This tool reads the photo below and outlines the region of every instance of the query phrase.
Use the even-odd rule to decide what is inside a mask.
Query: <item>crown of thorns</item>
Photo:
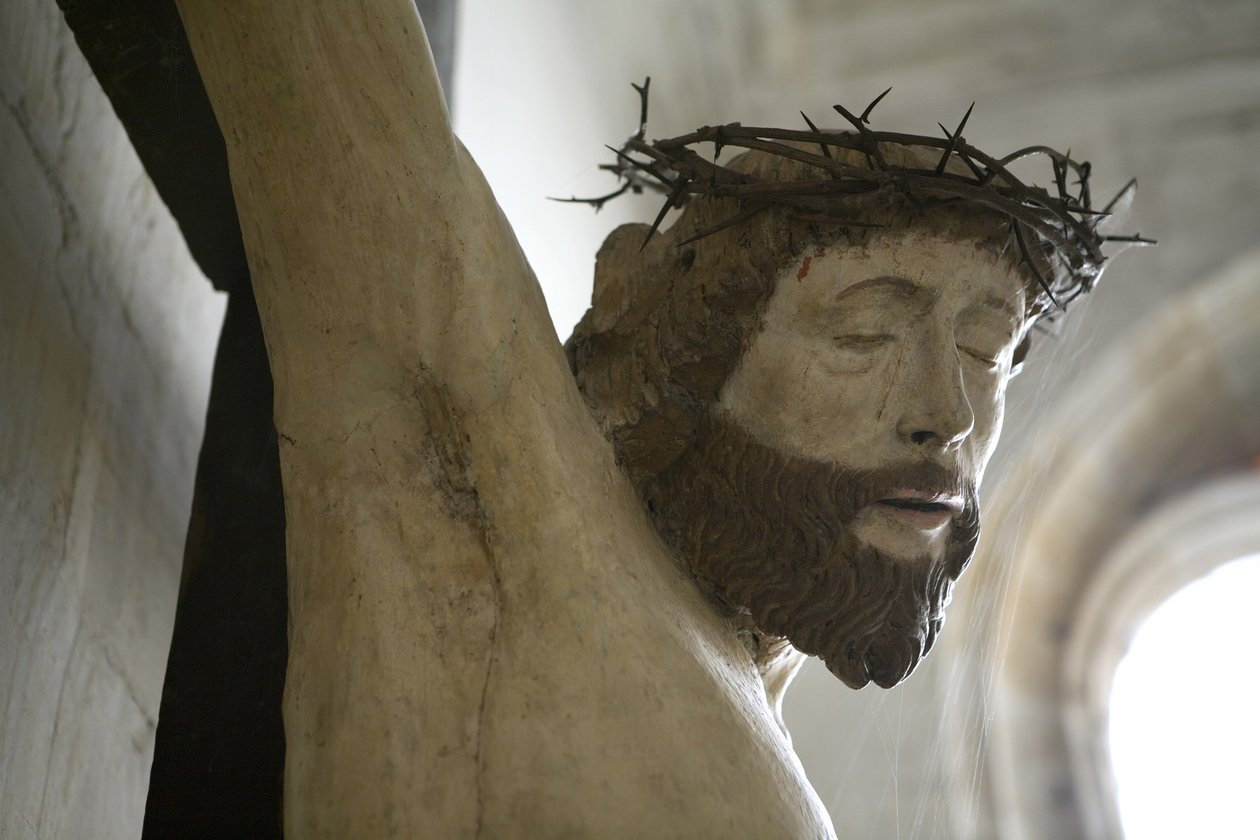
[[[1136,184],[1131,179],[1102,210],[1092,207],[1089,183],[1092,166],[1046,146],[1030,146],[995,159],[967,143],[961,136],[975,102],[952,132],[938,123],[945,137],[876,131],[869,128],[869,115],[892,88],[887,89],[857,115],[838,104],[833,107],[856,131],[843,133],[822,131],[802,112],[808,130],[749,127],[737,123],[703,127],[682,136],[646,142],[649,77],[642,85],[632,85],[640,96],[640,128],[615,152],[616,162],[599,166],[619,176],[621,187],[601,197],[559,199],[589,204],[598,210],[608,201],[626,193],[659,192],[667,196],[643,244],[655,234],[671,208],[680,207],[694,195],[736,199],[737,212],[695,234],[680,245],[703,238],[775,207],[797,220],[846,227],[880,227],[853,216],[863,197],[878,191],[898,192],[917,208],[957,205],[982,207],[1005,217],[1022,258],[1051,303],[1059,310],[1095,286],[1107,259],[1102,250],[1104,243],[1156,244],[1140,235],[1103,235],[1099,226]],[[818,178],[795,180],[764,180],[717,163],[725,147],[754,150],[794,160],[821,171]],[[1036,155],[1050,161],[1055,191],[1024,183],[1009,170],[1011,164]],[[919,168],[889,163],[885,151],[897,147],[940,150],[935,167]],[[832,148],[852,149],[865,156],[867,167],[851,165],[833,158]],[[706,142],[714,146],[711,162],[692,148]],[[1034,259],[1030,248],[1035,248],[1046,262]]]

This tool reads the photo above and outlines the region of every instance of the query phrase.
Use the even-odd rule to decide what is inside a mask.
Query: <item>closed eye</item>
[[[995,367],[999,364],[1001,356],[1000,352],[996,354],[983,351],[978,349],[960,345],[958,349],[972,359],[990,367]]]
[[[884,334],[848,334],[844,335],[833,336],[833,340],[839,345],[846,348],[858,350],[873,350],[892,340],[892,336]]]

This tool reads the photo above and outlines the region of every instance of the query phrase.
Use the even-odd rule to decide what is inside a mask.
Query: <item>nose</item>
[[[919,367],[921,377],[911,377],[910,387],[905,389],[903,408],[897,424],[898,436],[916,446],[937,448],[945,450],[958,448],[974,429],[975,416],[966,392],[961,361],[956,350],[951,346],[948,351],[938,346],[926,355],[934,356]]]

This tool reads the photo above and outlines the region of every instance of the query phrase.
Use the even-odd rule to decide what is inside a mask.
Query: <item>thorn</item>
[[[1067,185],[1067,175],[1068,165],[1066,161],[1052,157],[1051,163],[1057,189],[1059,193],[1059,198],[1067,204],[1071,197]]]
[[[838,103],[832,107],[855,127],[862,138],[864,146],[862,150],[871,166],[871,168],[886,171],[888,167],[878,147],[878,143],[872,138],[872,134],[863,121]]]
[[[1104,213],[1110,213],[1117,202],[1131,190],[1137,187],[1137,178],[1131,178],[1117,193],[1104,208]]]
[[[810,130],[817,134],[821,133],[817,127],[803,111],[799,111],[800,114],[806,123]],[[819,145],[822,155],[829,160],[833,158],[826,143],[819,142]],[[832,173],[833,180],[836,176],[835,173]]]
[[[1032,257],[1027,247],[1019,222],[1012,219],[1013,231],[1023,259],[1029,266],[1039,284],[1054,304],[1060,311],[1064,308],[1059,302],[1052,291],[1050,286]]]
[[[634,88],[639,95],[640,99],[640,121],[638,131],[632,136],[636,139],[643,140],[645,136],[648,112],[648,96],[651,78],[647,76],[642,86],[631,83],[632,88]]]
[[[956,130],[951,136],[946,129],[946,133],[950,138],[950,142],[939,161],[935,171],[938,175],[943,173],[950,157],[953,153],[961,137],[964,128],[975,106],[975,101],[973,101],[965,113]]]
[[[1100,238],[1104,241],[1111,242],[1125,242],[1136,245],[1157,245],[1158,241],[1146,237],[1142,237],[1140,233],[1130,235],[1107,235]]]
[[[968,120],[974,109],[977,102],[973,101],[964,115],[955,133],[956,136],[960,136]]]
[[[987,176],[965,151],[959,150],[957,153],[959,158],[963,160],[976,178],[978,183],[984,182]]]
[[[865,134],[866,130],[865,125],[861,119],[850,112],[840,104],[835,104],[832,108],[836,111],[854,126],[860,133]]]
[[[860,117],[861,121],[864,123],[869,124],[869,116],[873,110],[892,89],[893,88],[890,86],[880,94],[865,108]]]
[[[580,198],[573,196],[566,198],[548,196],[547,200],[565,203],[586,203],[591,205],[597,213],[600,211],[605,203],[614,198],[618,197],[628,191],[635,189],[633,182],[628,181],[618,189],[612,192],[602,196],[591,198]]]
[[[661,174],[650,164],[635,159],[622,150],[617,149],[605,144],[605,148],[612,152],[620,159],[624,161],[638,170],[646,173],[656,178],[663,184],[668,185],[672,183],[670,180]],[[617,170],[620,177],[628,177],[619,170]]]
[[[661,223],[669,210],[688,185],[688,181],[685,177],[680,179],[674,189],[666,199],[653,222],[649,231],[640,247],[640,252],[644,249],[653,235],[657,233]]]
[[[681,247],[712,235],[728,227],[752,218],[770,206],[764,203],[757,203],[716,224],[704,229],[679,243],[676,247]]]

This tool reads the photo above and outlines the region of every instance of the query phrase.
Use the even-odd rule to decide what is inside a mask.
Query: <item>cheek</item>
[[[834,428],[836,423],[851,420],[856,409],[872,404],[886,373],[880,365],[866,359],[859,369],[841,356],[830,343],[791,335],[783,341],[781,358],[787,361],[771,372],[774,381],[767,388],[773,391],[777,409]]]
[[[787,395],[801,387],[799,364],[791,364],[792,349],[776,336],[763,333],[756,336],[723,388],[721,399],[724,406],[736,412],[762,413],[781,405]]]
[[[845,442],[850,442],[865,420],[859,414],[866,403],[853,397],[863,392],[861,377],[836,374],[816,346],[793,335],[762,333],[724,386],[720,400],[721,406],[766,444],[783,447],[798,454],[816,458],[834,458]]]
[[[991,385],[986,390],[983,397],[977,400],[980,405],[972,404],[975,415],[975,424],[972,440],[977,479],[982,473],[997,445],[1003,425],[1004,418],[1006,377],[1004,375],[996,389]]]

